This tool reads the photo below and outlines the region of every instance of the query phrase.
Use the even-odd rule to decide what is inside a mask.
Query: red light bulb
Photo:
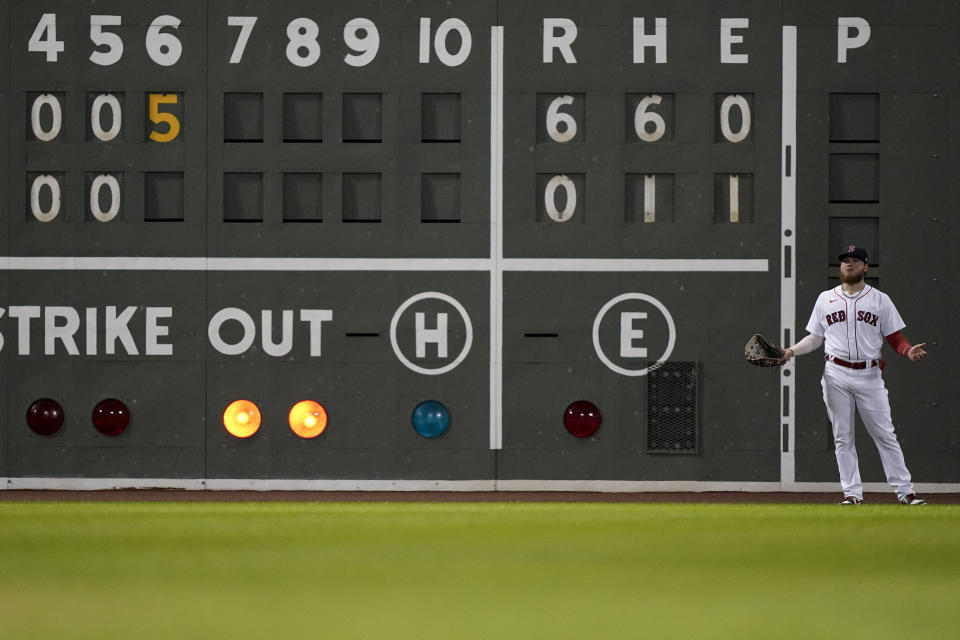
[[[119,400],[113,399],[107,399],[100,402],[94,409],[92,415],[92,420],[95,428],[101,433],[108,436],[114,436],[119,435],[125,431],[130,421],[130,414],[125,404]]]
[[[567,407],[564,416],[564,425],[570,434],[579,438],[585,438],[594,435],[601,425],[602,421],[602,417],[598,408],[591,402],[581,400],[572,403]]]
[[[64,413],[62,408],[59,403],[51,399],[45,398],[41,398],[32,403],[28,409],[26,417],[27,423],[31,430],[39,435],[48,436],[52,435],[60,429],[64,421]]]

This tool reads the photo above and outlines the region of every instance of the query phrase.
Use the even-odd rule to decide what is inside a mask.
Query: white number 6
[[[650,104],[660,105],[662,98],[660,95],[651,95],[642,99],[636,108],[634,122],[636,134],[642,141],[649,142],[654,142],[660,139],[665,135],[666,129],[666,124],[661,115],[653,111],[646,111]],[[647,129],[648,122],[654,124],[654,129],[651,133]]]
[[[146,48],[151,60],[162,66],[171,66],[177,63],[182,53],[182,46],[178,38],[172,33],[165,33],[160,30],[165,27],[178,28],[182,22],[177,17],[169,15],[162,15],[154,19],[147,31],[146,42]]]
[[[562,113],[558,110],[561,106],[573,104],[574,99],[571,95],[564,95],[553,100],[549,106],[546,113],[546,127],[550,138],[557,142],[562,143],[570,141],[576,136],[578,129],[577,123],[573,116],[567,113]],[[559,129],[561,124],[563,124],[563,130]]]

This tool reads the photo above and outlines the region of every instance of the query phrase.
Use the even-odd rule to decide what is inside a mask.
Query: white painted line
[[[575,272],[755,272],[769,272],[769,264],[767,259],[535,259],[508,259],[503,260],[504,271]]]
[[[494,480],[467,480],[461,481],[439,480],[320,480],[274,479],[209,479],[205,482],[208,490],[299,491],[445,491],[455,492],[492,491],[496,488]]]
[[[491,29],[491,80],[490,163],[490,255],[491,263],[490,290],[490,358],[489,413],[490,423],[489,446],[491,450],[500,450],[502,445],[503,345],[502,341],[503,329],[503,274],[502,270],[503,254],[503,76],[504,27],[494,25]]]
[[[476,491],[502,492],[533,491],[553,492],[566,491],[609,493],[686,492],[800,492],[840,494],[839,483],[827,482],[800,482],[785,486],[778,482],[734,481],[692,481],[552,480],[505,480],[483,479],[468,480],[340,479],[266,479],[198,478],[188,479],[150,478],[0,477],[0,490],[68,490],[85,491],[123,489],[155,489],[269,491],[441,491],[455,492]],[[960,483],[916,483],[918,494],[960,493]],[[864,491],[870,493],[893,493],[892,487],[884,483],[864,483]]]
[[[3,270],[14,271],[47,270],[70,271],[94,270],[121,271],[127,270],[146,271],[204,271],[207,267],[207,258],[199,257],[83,257],[19,257],[12,256],[2,258]]]
[[[17,271],[44,270],[81,271],[85,270],[126,271],[253,271],[257,272],[332,271],[489,271],[491,262],[488,258],[464,259],[430,258],[236,258],[194,257],[0,257],[0,270]]]
[[[207,271],[439,271],[487,271],[490,267],[489,260],[484,258],[473,259],[423,258],[226,258],[208,258]]]
[[[534,271],[551,272],[576,271],[599,272],[769,272],[768,259],[541,259],[536,258],[502,259],[502,237],[497,246],[499,254],[494,261],[486,258],[464,259],[412,258],[223,258],[105,257],[0,257],[0,271],[82,271],[86,270],[107,271],[129,271],[286,272],[305,271],[309,272],[368,271],[400,272],[405,271]]]
[[[797,26],[783,26],[782,85],[781,214],[780,317],[780,335],[776,343],[781,344],[788,332],[792,344],[798,340],[795,323],[796,311],[796,181],[797,165],[796,158],[797,136]],[[776,423],[778,440],[786,439],[785,443],[781,442],[781,482],[786,486],[795,483],[795,428],[796,403],[795,382],[797,374],[796,358],[792,358],[780,371],[780,415]]]
[[[0,488],[5,488],[9,490],[64,490],[91,491],[121,489],[169,489],[202,490],[206,488],[204,479],[199,478],[189,479],[161,478],[73,478],[10,477],[0,480]]]

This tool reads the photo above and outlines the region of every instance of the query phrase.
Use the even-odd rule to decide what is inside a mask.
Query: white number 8
[[[317,40],[319,33],[319,28],[316,22],[308,18],[301,17],[293,20],[288,24],[286,32],[289,40],[286,50],[287,57],[291,63],[299,67],[307,67],[313,65],[320,59],[321,49]],[[306,49],[306,55],[300,55],[300,49]]]

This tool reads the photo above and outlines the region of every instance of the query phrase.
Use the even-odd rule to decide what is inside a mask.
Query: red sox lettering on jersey
[[[868,311],[859,310],[857,313],[857,321],[864,322],[876,327],[880,316]],[[828,326],[838,322],[846,322],[846,314],[845,310],[839,310],[829,314],[824,318]]]

